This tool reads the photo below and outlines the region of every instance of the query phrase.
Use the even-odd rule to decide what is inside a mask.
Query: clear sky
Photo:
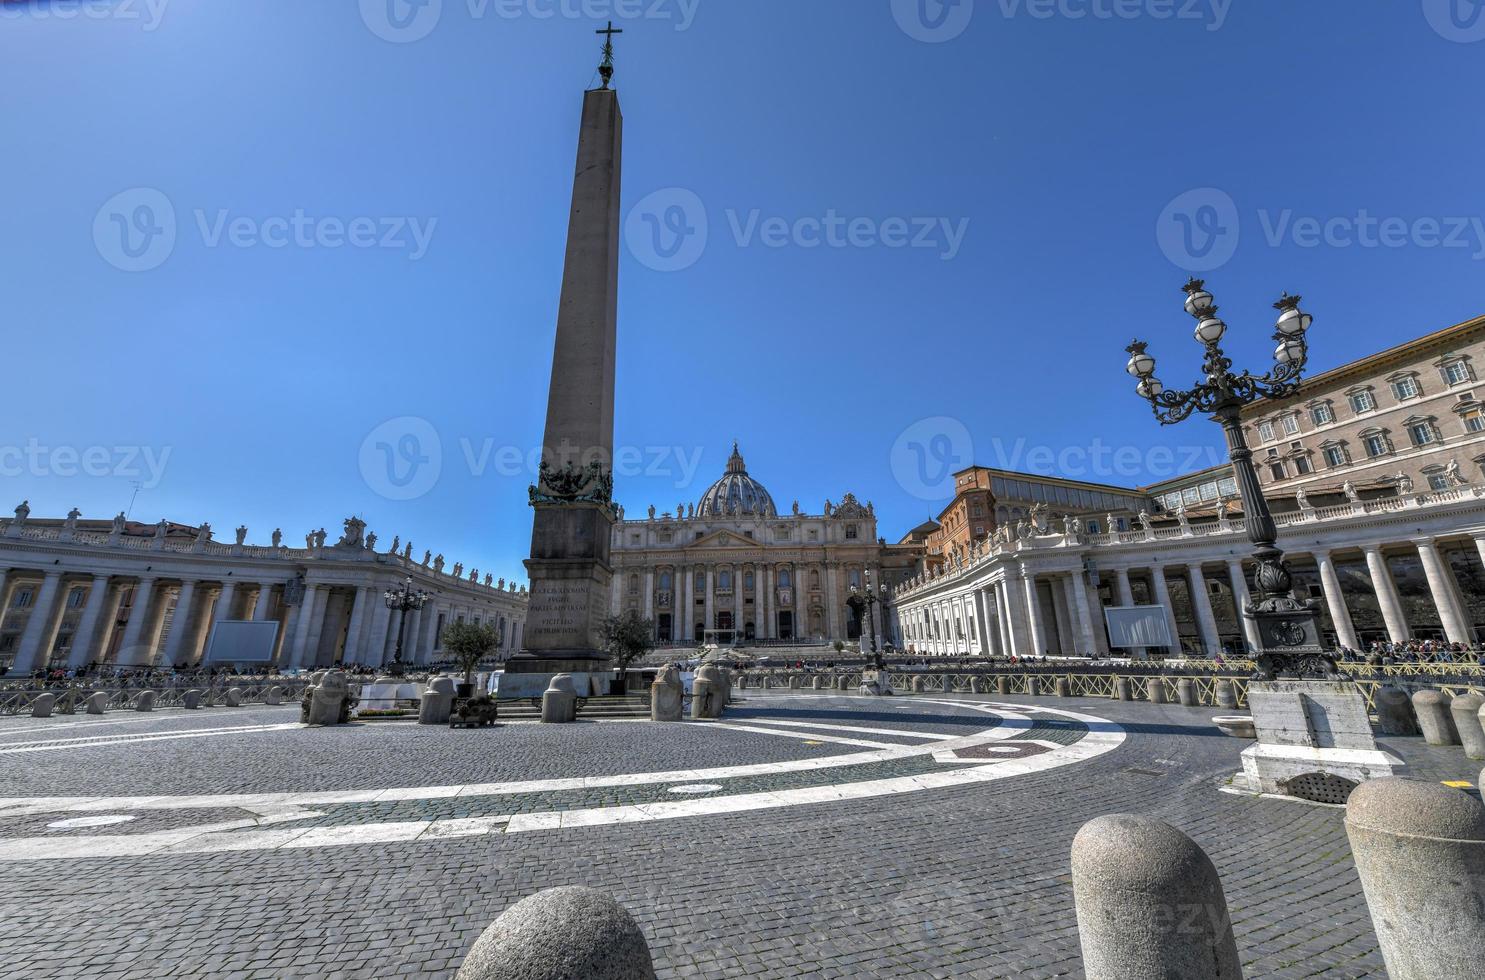
[[[0,310],[5,330],[4,509],[28,496],[36,515],[112,516],[139,490],[133,517],[250,528],[253,542],[281,526],[289,543],[351,515],[479,569],[522,578],[530,525],[525,462],[541,435],[582,90],[594,83],[601,22],[615,20],[626,145],[617,414],[617,494],[631,516],[698,498],[739,439],[751,470],[785,510],[795,497],[811,512],[849,490],[876,503],[883,534],[894,539],[944,503],[944,468],[975,461],[1133,486],[1217,461],[1217,427],[1200,419],[1163,431],[1133,394],[1122,349],[1136,333],[1150,340],[1169,386],[1193,380],[1198,360],[1178,286],[1199,269],[1222,305],[1239,367],[1269,363],[1273,300],[1284,290],[1305,294],[1317,370],[1484,312],[1485,228],[1479,101],[1485,64],[1485,4],[1462,0],[738,0],[325,0],[296,3],[155,0],[73,3],[0,3],[0,78],[6,178],[0,189]]]

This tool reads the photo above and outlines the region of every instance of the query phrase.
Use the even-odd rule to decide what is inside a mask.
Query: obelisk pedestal
[[[622,120],[616,92],[606,88],[585,92],[539,479],[530,489],[530,501],[535,510],[530,557],[526,563],[531,585],[524,649],[509,660],[499,688],[501,698],[540,698],[554,674],[571,674],[577,696],[604,693],[611,674],[603,642],[603,621],[607,615],[612,569],[609,560],[614,512],[612,498],[612,459],[622,139]]]

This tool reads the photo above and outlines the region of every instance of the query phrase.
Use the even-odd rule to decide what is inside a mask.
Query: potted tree
[[[603,622],[605,648],[619,671],[610,693],[617,695],[623,694],[626,688],[626,675],[628,667],[653,649],[654,623],[631,609],[619,615],[608,617]]]
[[[443,647],[451,655],[458,666],[464,673],[464,681],[456,686],[456,698],[470,698],[473,694],[473,675],[480,661],[499,644],[499,635],[496,627],[488,624],[477,625],[466,622],[455,622],[445,627],[442,636]]]

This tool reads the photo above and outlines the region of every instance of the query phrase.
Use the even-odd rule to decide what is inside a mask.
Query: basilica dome
[[[775,517],[777,513],[773,499],[763,486],[748,475],[744,461],[735,442],[723,476],[710,487],[701,498],[697,507],[697,517],[721,517],[743,515]]]

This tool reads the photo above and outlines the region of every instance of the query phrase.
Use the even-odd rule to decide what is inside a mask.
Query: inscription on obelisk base
[[[555,673],[571,673],[578,696],[607,693],[607,683],[614,675],[603,645],[602,624],[608,612],[611,579],[610,550],[614,513],[612,499],[612,458],[621,168],[622,120],[616,93],[607,87],[603,88],[585,92],[540,473],[529,494],[534,513],[531,556],[526,563],[531,584],[523,651],[510,658],[500,684],[501,698],[539,697]]]

